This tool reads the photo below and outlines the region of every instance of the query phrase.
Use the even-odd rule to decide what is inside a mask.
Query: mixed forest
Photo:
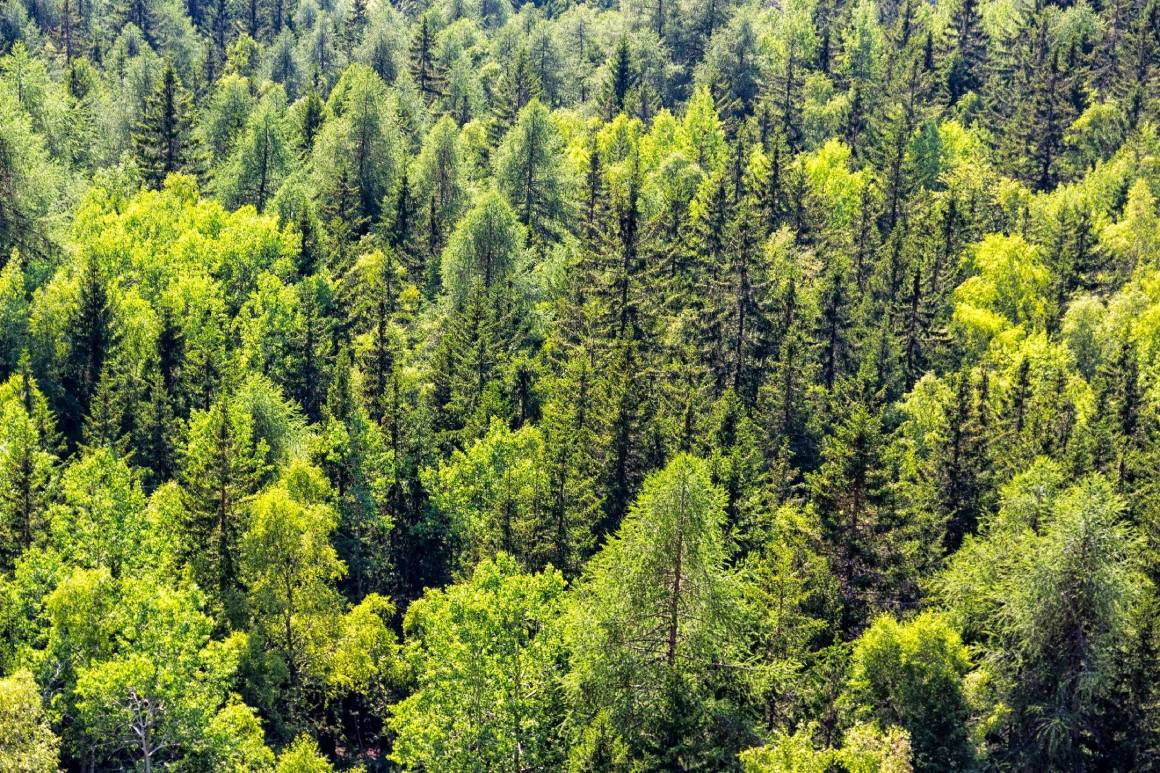
[[[0,0],[0,771],[75,771],[780,771],[1155,770],[1160,758],[1160,0]]]

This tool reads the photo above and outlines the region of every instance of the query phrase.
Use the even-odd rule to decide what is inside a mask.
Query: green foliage
[[[452,301],[457,307],[463,307],[476,284],[486,291],[494,285],[503,286],[513,282],[515,270],[524,244],[524,232],[511,208],[496,190],[484,191],[464,216],[451,234],[442,257],[442,283]]]
[[[569,686],[580,728],[604,709],[635,755],[646,755],[661,764],[689,764],[725,751],[694,745],[698,732],[688,725],[714,721],[714,714],[727,715],[729,705],[715,705],[710,696],[730,679],[719,669],[738,662],[737,635],[741,622],[736,579],[727,567],[723,528],[724,493],[710,482],[705,462],[683,454],[646,480],[642,491],[618,532],[588,564],[568,630],[568,643],[573,655]]]
[[[494,560],[486,559],[478,564],[468,580],[441,590],[433,590],[411,605],[405,619],[408,657],[417,676],[417,690],[393,708],[392,728],[397,734],[393,755],[397,762],[407,768],[458,770],[509,767],[553,768],[559,764],[562,750],[559,725],[564,707],[559,679],[563,653],[559,625],[564,599],[564,581],[554,569],[533,575],[522,574],[511,557],[499,552]]]
[[[199,161],[197,143],[191,134],[192,110],[190,95],[184,88],[171,61],[166,65],[156,89],[145,102],[144,110],[133,134],[134,149],[143,179],[150,187],[159,188],[170,173],[195,171]]]
[[[1117,653],[1129,634],[1133,612],[1147,588],[1134,557],[1138,538],[1123,516],[1124,504],[1102,477],[1089,477],[1064,490],[1056,470],[1044,465],[1012,483],[996,522],[985,538],[971,543],[953,560],[942,589],[966,630],[977,632],[984,646],[983,662],[996,686],[992,700],[1003,702],[993,731],[1032,742],[1043,757],[1054,765],[1070,764],[1088,748],[1095,728],[1116,714],[1115,701],[1119,671],[1126,666]],[[985,566],[987,570],[968,594],[965,584]]]
[[[277,90],[271,90],[257,105],[246,121],[232,159],[218,185],[224,202],[231,207],[249,203],[262,212],[287,175],[290,167],[291,155],[284,115],[283,95]]]
[[[910,736],[914,767],[918,770],[949,770],[970,768],[973,760],[965,726],[970,709],[965,699],[963,677],[971,667],[968,654],[957,633],[943,617],[932,613],[924,613],[913,620],[902,623],[885,616],[876,619],[854,644],[848,697],[857,712],[864,711],[881,726],[900,725]]]
[[[848,730],[842,747],[817,749],[810,738],[816,727],[800,730],[791,735],[784,734],[769,746],[747,750],[741,754],[742,769],[748,773],[825,773],[836,768],[861,773],[907,773],[911,772],[909,738],[904,730],[893,726],[883,730],[874,725],[858,725]]]
[[[252,415],[223,394],[210,409],[192,416],[181,467],[186,499],[184,533],[188,541],[184,549],[191,558],[192,568],[203,587],[216,593],[223,612],[235,625],[244,618],[239,577],[241,537],[245,529],[245,500],[255,492],[261,472],[261,460],[264,444],[256,438]]]
[[[1160,224],[1159,3],[1122,0],[1069,4],[673,0],[401,3],[171,0],[0,2],[0,725],[0,768],[231,770],[433,769],[708,770],[1154,769],[1160,756],[1160,551]]]
[[[496,152],[496,182],[517,214],[519,221],[529,232],[530,241],[541,249],[556,237],[565,213],[561,175],[563,143],[546,107],[537,100],[533,100],[521,110],[515,126],[511,129]]]
[[[59,740],[53,733],[47,720],[39,691],[31,673],[25,669],[0,680],[0,728],[4,740],[0,742],[0,767],[9,770],[33,773],[45,773],[58,770]]]

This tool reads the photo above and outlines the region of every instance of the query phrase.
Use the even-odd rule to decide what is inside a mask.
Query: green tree
[[[724,493],[711,483],[707,464],[693,457],[679,454],[662,470],[649,477],[618,532],[589,563],[577,592],[575,608],[567,630],[573,672],[568,676],[575,722],[582,728],[605,709],[634,756],[660,766],[686,766],[732,757],[729,745],[737,741],[710,729],[739,709],[725,701],[710,699],[730,682],[729,664],[738,663],[739,604],[737,580],[728,568],[724,534]]]
[[[793,733],[779,733],[770,745],[747,750],[740,755],[741,767],[745,773],[824,773],[835,769],[855,771],[879,771],[883,773],[908,773],[912,770],[910,741],[905,730],[897,727],[880,728],[872,724],[856,725],[847,731],[841,745],[837,747],[829,746],[819,749],[812,737],[820,730],[816,722]]]
[[[513,432],[497,419],[492,419],[488,434],[462,451],[455,451],[448,461],[432,472],[427,483],[434,504],[445,512],[459,534],[464,550],[463,564],[468,567],[501,551],[514,557],[525,570],[538,570],[547,564],[553,554],[569,553],[568,546],[554,546],[547,513],[547,479],[542,436],[537,428],[527,425]]]
[[[0,530],[0,552],[6,565],[11,565],[20,554],[44,539],[47,515],[56,475],[57,458],[53,451],[50,420],[47,404],[28,372],[28,362],[23,359],[23,373],[15,375],[5,384],[0,396]]]
[[[955,556],[939,585],[953,617],[981,647],[980,662],[994,684],[990,700],[1003,702],[989,749],[996,759],[1058,767],[1073,766],[1108,740],[1107,732],[1133,710],[1121,701],[1121,672],[1127,666],[1121,646],[1128,642],[1135,611],[1149,585],[1140,572],[1139,537],[1134,527],[1124,519],[1124,503],[1102,476],[1088,476],[1064,491],[1058,474],[1052,485],[1039,466],[1016,478],[1004,492],[1004,501],[985,538],[970,543]]]
[[[508,133],[495,153],[496,183],[515,211],[520,222],[527,231],[531,245],[541,252],[556,239],[565,214],[562,181],[563,142],[547,109],[537,98],[521,109],[515,125]]]
[[[239,626],[244,619],[244,607],[239,576],[240,542],[246,523],[245,509],[247,499],[255,493],[262,471],[263,444],[256,439],[252,416],[226,395],[221,395],[210,409],[191,415],[187,442],[182,455],[180,475],[186,500],[187,519],[183,524],[184,548],[194,570],[194,575],[206,590],[214,594],[221,613],[232,625]]]
[[[965,696],[964,677],[971,665],[968,654],[958,635],[945,618],[935,613],[925,613],[911,620],[901,623],[888,616],[878,617],[855,643],[847,696],[853,713],[875,721],[881,726],[901,726],[910,736],[915,770],[968,770],[973,762],[967,722],[971,711]]]
[[[424,283],[431,283],[427,272],[437,269],[434,259],[446,244],[448,233],[461,213],[467,198],[458,128],[449,116],[443,116],[426,134],[422,147],[414,165],[413,177],[403,179],[396,203],[392,231],[392,246],[401,253],[419,252],[411,248],[412,238],[424,245],[428,266],[417,266],[415,273]],[[414,201],[414,210],[410,209],[409,195]],[[407,188],[409,182],[414,188]],[[420,257],[413,253],[412,258]]]
[[[60,740],[53,733],[46,716],[40,693],[31,673],[25,669],[0,680],[0,739],[0,768],[31,773],[49,773],[58,769]]]
[[[138,764],[147,771],[197,753],[208,733],[210,724],[225,703],[245,638],[237,634],[225,640],[211,640],[212,621],[198,610],[194,592],[167,588],[148,581],[137,581],[125,587],[118,602],[118,614],[124,633],[114,636],[109,653],[78,668],[75,692],[78,730],[92,747],[99,765]]]
[[[106,447],[91,450],[71,463],[61,477],[61,501],[50,510],[54,543],[76,566],[107,569],[114,578],[127,574],[135,574],[143,568],[156,563],[158,557],[149,551],[150,526],[145,517],[145,498],[137,478],[126,462]]]
[[[255,99],[248,79],[236,74],[228,74],[219,79],[207,103],[203,117],[198,121],[197,132],[208,154],[215,159],[227,159],[232,155],[239,139],[242,135],[255,105]]]
[[[446,85],[446,74],[437,55],[436,46],[436,30],[432,22],[432,14],[423,14],[419,19],[417,27],[413,33],[410,48],[411,71],[420,93],[429,104],[441,96]]]
[[[321,465],[335,491],[339,520],[335,537],[335,545],[340,559],[349,567],[346,585],[354,598],[361,598],[369,592],[386,590],[390,578],[389,540],[393,523],[388,508],[391,489],[397,485],[390,474],[399,461],[388,453],[381,430],[371,419],[352,379],[357,375],[350,364],[349,353],[344,350],[336,363],[323,412],[317,451]]]
[[[481,194],[473,206],[460,221],[452,233],[442,257],[442,269],[443,285],[456,307],[462,307],[466,302],[474,284],[478,282],[484,292],[494,287],[504,287],[511,283],[524,243],[524,232],[511,208],[497,191],[490,189]]]
[[[954,11],[950,24],[947,28],[945,45],[948,50],[949,63],[946,72],[946,89],[948,102],[952,105],[969,92],[977,91],[984,83],[987,60],[987,37],[982,27],[982,19],[977,0],[962,0]]]
[[[914,577],[901,562],[909,542],[906,525],[899,522],[891,489],[881,419],[857,403],[822,444],[822,465],[806,477],[812,503],[818,510],[834,573],[839,581],[843,605],[842,626],[846,632],[856,631],[864,625],[871,610],[892,608],[912,593]]]
[[[342,598],[333,585],[346,571],[330,541],[339,519],[327,502],[332,494],[321,471],[296,461],[283,470],[281,481],[256,496],[250,504],[250,522],[242,540],[241,573],[246,585],[253,629],[251,656],[264,672],[263,701],[284,735],[303,725],[311,699],[324,694],[330,679],[344,612]]]
[[[330,220],[344,223],[355,236],[364,233],[369,223],[379,216],[384,197],[391,188],[398,170],[400,140],[385,87],[378,75],[365,66],[351,65],[332,92],[328,103],[335,118],[324,124],[315,141],[312,158],[319,199]]]
[[[217,183],[225,204],[231,208],[250,203],[262,212],[288,174],[292,156],[287,137],[282,93],[272,89],[258,104],[248,119],[237,144],[237,149]]]
[[[171,61],[166,63],[156,88],[146,100],[144,110],[132,136],[135,153],[144,181],[152,188],[159,188],[170,173],[197,171],[199,150],[191,132],[192,114],[191,98],[179,79],[174,65]]]
[[[481,562],[467,581],[442,589],[432,589],[409,607],[404,623],[408,656],[417,672],[417,690],[392,708],[391,728],[397,733],[392,758],[406,768],[453,770],[498,769],[550,769],[562,764],[563,740],[560,733],[564,707],[560,681],[563,653],[559,625],[565,602],[563,577],[554,569],[535,575],[521,574],[514,560],[502,553]]]

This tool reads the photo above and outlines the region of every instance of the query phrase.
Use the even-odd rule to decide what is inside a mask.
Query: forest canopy
[[[690,771],[1149,770],[1160,766],[1160,8],[1159,0],[621,0],[0,0],[0,771]]]

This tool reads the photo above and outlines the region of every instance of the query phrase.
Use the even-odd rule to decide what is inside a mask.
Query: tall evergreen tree
[[[240,542],[245,529],[245,515],[248,498],[254,494],[264,471],[259,450],[255,446],[252,418],[226,394],[221,394],[209,410],[194,414],[191,418],[188,439],[181,459],[181,478],[184,494],[186,516],[183,525],[185,542],[184,551],[202,587],[213,594],[216,610],[223,622],[234,628],[241,626],[245,620],[244,594],[240,572]]]
[[[146,100],[144,111],[133,132],[133,144],[137,160],[146,184],[154,188],[159,188],[167,175],[177,172],[195,172],[199,161],[196,141],[191,133],[192,113],[192,98],[180,82],[174,65],[171,61],[166,63],[156,88]]]

